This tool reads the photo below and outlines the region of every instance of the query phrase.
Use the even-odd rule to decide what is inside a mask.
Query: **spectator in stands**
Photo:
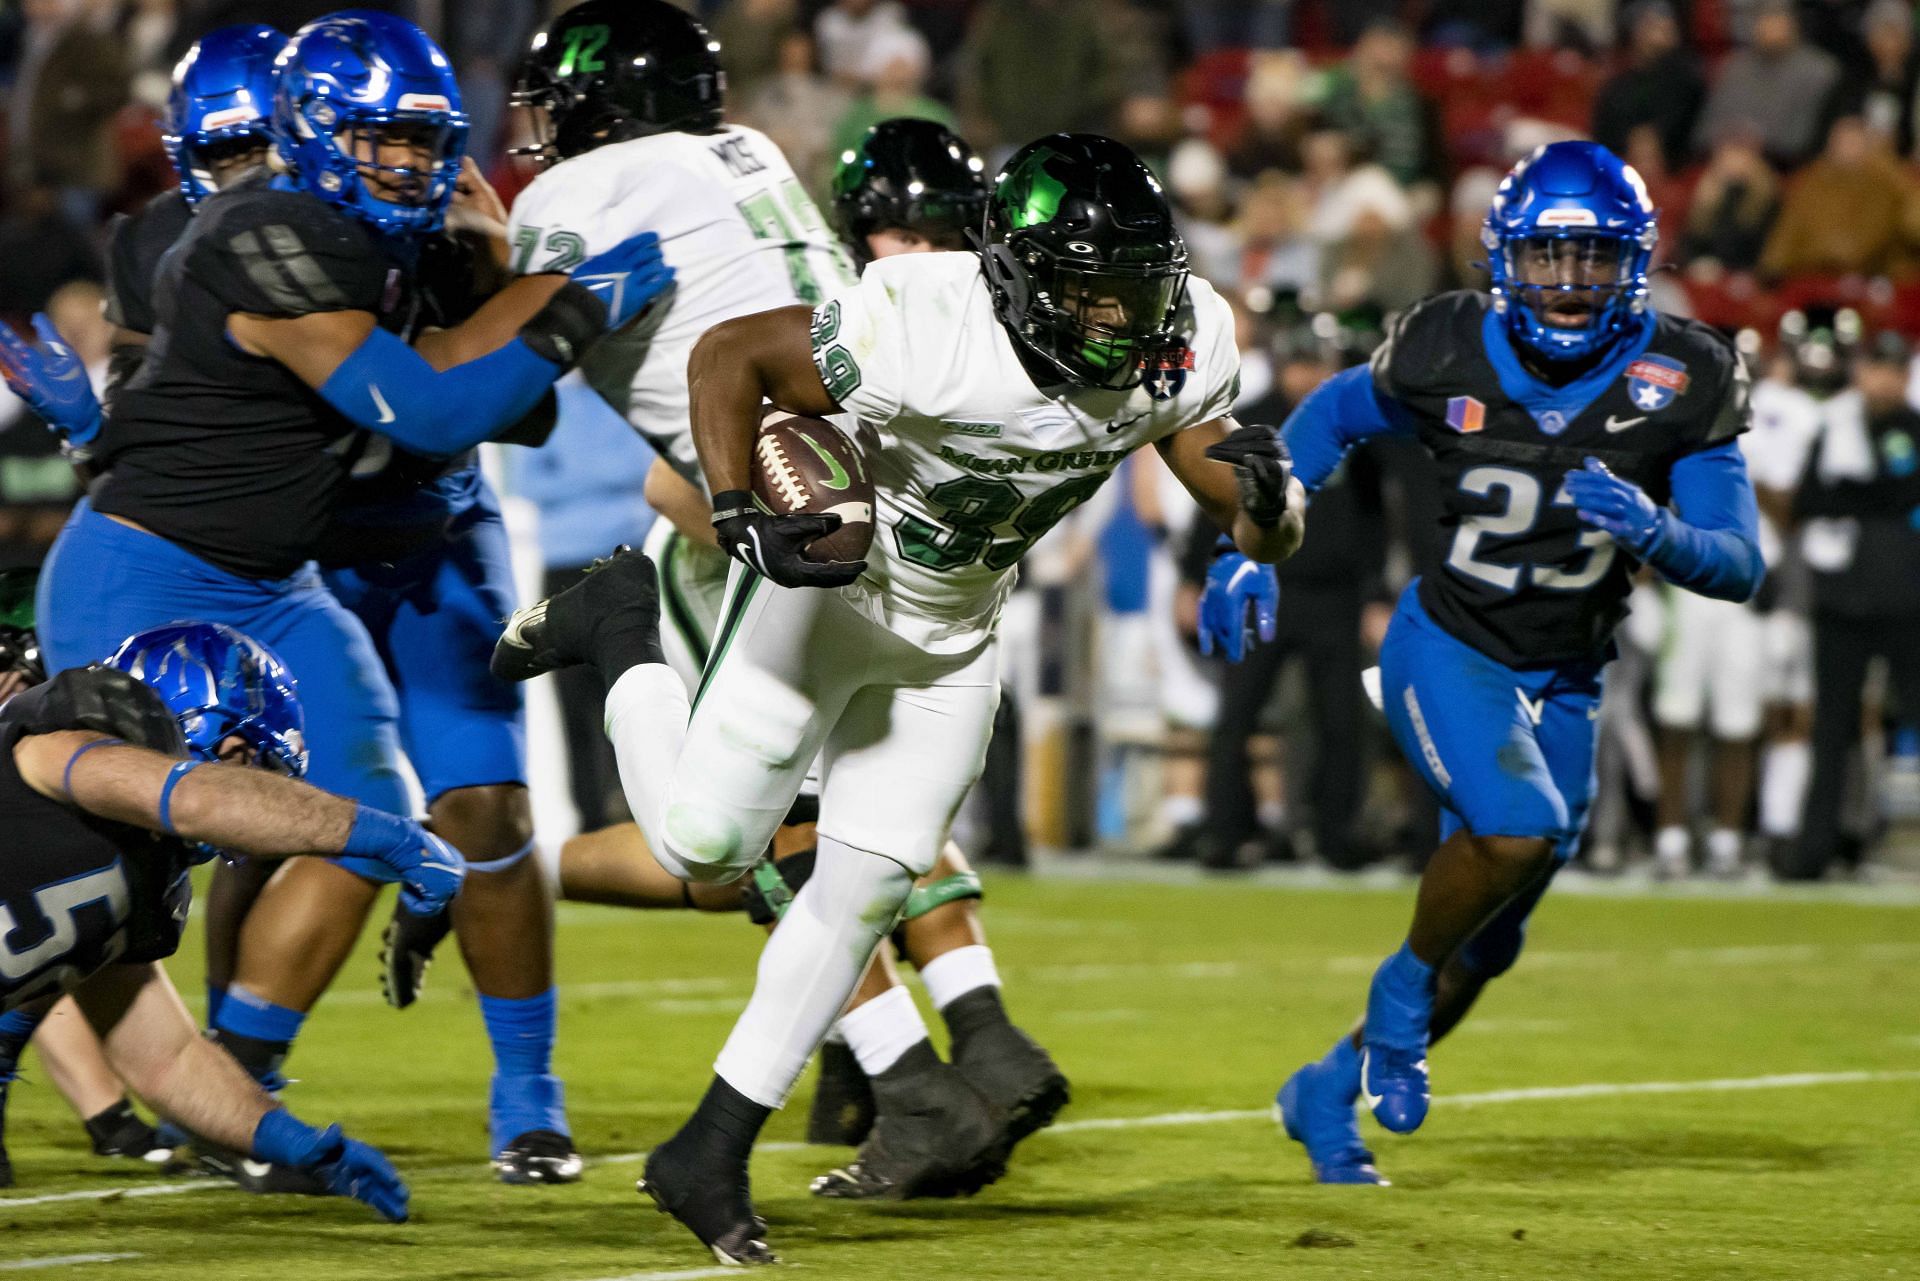
[[[1050,132],[1082,130],[1105,132],[1111,128],[1113,108],[1128,87],[1124,82],[1132,53],[1116,35],[1116,23],[1102,0],[984,0],[962,51],[958,88],[968,137],[979,150],[1010,148]]]
[[[1386,312],[1402,310],[1429,294],[1435,286],[1436,266],[1433,253],[1416,222],[1413,204],[1383,167],[1366,164],[1349,175],[1319,212],[1318,230],[1336,233],[1323,240],[1320,250],[1318,301],[1320,306],[1340,313],[1367,306]]]
[[[782,47],[798,25],[798,0],[729,0],[709,25],[714,38],[722,45],[722,60],[728,80],[727,90],[730,101],[748,103],[770,78],[782,73]]]
[[[1297,181],[1278,171],[1269,171],[1243,193],[1234,230],[1239,255],[1235,271],[1218,282],[1247,295],[1257,292],[1310,294],[1318,290],[1320,247],[1307,232],[1308,212],[1306,192]]]
[[[1818,104],[1824,103],[1840,79],[1840,66],[1832,56],[1803,41],[1792,0],[1763,0],[1753,23],[1751,43],[1725,60],[1694,131],[1695,151],[1706,151],[1727,127],[1748,123],[1758,128],[1766,155],[1777,167],[1793,168],[1806,159],[1820,143]]]
[[[1403,186],[1440,180],[1442,149],[1437,130],[1437,112],[1409,78],[1414,46],[1412,32],[1396,22],[1385,21],[1370,26],[1353,48],[1346,62],[1326,73],[1315,90],[1315,104],[1324,121],[1351,134],[1358,150],[1385,168]]]
[[[1813,616],[1816,691],[1813,736],[1813,768],[1799,844],[1776,852],[1776,872],[1789,879],[1819,879],[1836,859],[1857,856],[1860,847],[1842,837],[1841,816],[1849,765],[1860,738],[1862,694],[1874,658],[1887,662],[1894,692],[1907,713],[1920,705],[1920,535],[1920,417],[1904,398],[1910,347],[1895,333],[1878,334],[1856,363],[1853,389],[1827,402],[1823,430],[1794,502],[1794,514],[1804,522],[1802,550],[1814,573]]]
[[[445,8],[445,47],[454,64],[462,90],[463,106],[471,122],[467,150],[487,167],[499,156],[507,109],[507,88],[516,74],[539,16],[534,0],[463,0]]]
[[[1760,265],[1761,274],[1774,279],[1800,274],[1837,274],[1902,275],[1911,269],[1920,216],[1913,179],[1885,149],[1877,146],[1860,116],[1844,116],[1833,122],[1825,149],[1796,179],[1789,190],[1779,218],[1767,241]]]
[[[846,90],[815,71],[813,38],[803,29],[793,28],[781,39],[776,73],[764,79],[743,108],[742,120],[766,132],[784,153],[795,170],[816,192],[826,190],[822,185],[830,173],[835,154],[829,147],[833,127],[847,109],[850,98]]]
[[[1734,128],[1716,145],[1706,168],[1695,187],[1681,245],[1681,257],[1694,270],[1708,276],[1753,270],[1758,264],[1779,209],[1779,181],[1763,155],[1757,135],[1752,129]]]
[[[886,118],[907,117],[930,119],[957,131],[958,123],[948,107],[923,92],[932,59],[926,41],[911,27],[903,25],[875,34],[865,47],[865,60],[860,69],[861,94],[841,116],[828,145],[833,156],[856,146],[868,128]]]
[[[1425,13],[1424,39],[1433,44],[1463,47],[1490,53],[1511,49],[1519,44],[1522,36],[1526,7],[1525,0],[1428,0],[1421,7]]]
[[[1291,14],[1295,0],[1179,0],[1178,7],[1187,41],[1194,54],[1200,56],[1219,49],[1247,47],[1261,49],[1284,48],[1289,42]]]
[[[1852,113],[1862,117],[1871,131],[1886,139],[1895,156],[1911,157],[1915,142],[1916,79],[1920,74],[1920,59],[1916,59],[1913,6],[1903,0],[1874,0],[1863,15],[1861,32],[1867,57],[1864,68],[1843,78],[1828,103],[1827,120]]]
[[[814,31],[821,67],[828,76],[849,87],[856,87],[870,78],[871,47],[875,41],[908,27],[905,12],[898,0],[835,0],[815,18]]]
[[[123,45],[133,100],[152,110],[164,109],[170,89],[179,25],[177,0],[129,0],[118,17],[116,26]]]
[[[62,285],[76,279],[100,279],[100,264],[90,239],[91,225],[75,223],[61,213],[57,192],[42,183],[8,190],[0,227],[0,313],[26,315],[46,307],[51,296]]]
[[[1612,45],[1617,18],[1615,0],[1531,0],[1526,9],[1523,33],[1525,43],[1532,48],[1571,50],[1591,58]]]
[[[1680,168],[1689,156],[1692,131],[1705,94],[1704,80],[1692,55],[1683,47],[1680,26],[1668,0],[1641,0],[1628,11],[1628,64],[1602,86],[1594,104],[1593,131],[1596,141],[1623,155],[1632,129],[1648,124],[1656,128],[1669,168]]]
[[[109,30],[101,30],[91,21],[98,0],[23,0],[25,24],[20,65],[8,106],[10,184],[36,183],[54,189],[63,213],[79,225],[91,225],[98,215],[102,195],[117,185],[118,175],[111,134],[112,117],[129,98],[121,41]]]
[[[1250,66],[1245,95],[1247,120],[1228,156],[1229,169],[1237,177],[1248,181],[1269,170],[1299,171],[1301,142],[1311,119],[1306,107],[1309,72],[1304,57],[1294,50],[1257,55]]]
[[[1218,151],[1203,138],[1186,138],[1173,149],[1164,173],[1181,232],[1186,243],[1194,273],[1214,284],[1225,286],[1239,279],[1241,241],[1236,231],[1229,226],[1234,216],[1226,166]]]

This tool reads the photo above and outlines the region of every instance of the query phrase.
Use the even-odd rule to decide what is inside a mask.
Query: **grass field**
[[[811,1199],[806,1182],[845,1153],[798,1145],[808,1084],[772,1125],[753,1175],[776,1248],[806,1275],[827,1278],[1546,1278],[1920,1278],[1920,906],[1863,902],[1556,895],[1537,917],[1528,955],[1435,1058],[1436,1108],[1420,1135],[1396,1139],[1365,1123],[1392,1189],[1321,1189],[1264,1115],[1274,1088],[1355,1014],[1374,960],[1398,940],[1408,894],[1210,883],[1165,886],[1001,877],[991,881],[988,915],[1015,1017],[1051,1047],[1073,1078],[1075,1099],[1057,1128],[1027,1142],[1007,1179],[972,1201],[869,1207]],[[293,1108],[384,1146],[413,1182],[414,1221],[385,1227],[353,1203],[246,1196],[211,1183],[156,1176],[87,1156],[79,1129],[46,1085],[16,1086],[9,1136],[20,1184],[0,1201],[0,1268],[50,1276],[262,1281],[521,1278],[656,1281],[718,1274],[695,1241],[633,1194],[641,1150],[670,1133],[694,1101],[750,979],[756,937],[737,919],[563,908],[561,1057],[578,1145],[596,1161],[579,1187],[508,1190],[486,1172],[483,1107],[489,1063],[477,1014],[451,961],[421,1004],[402,1015],[379,1005],[369,948],[312,1020],[294,1060]],[[183,990],[198,992],[197,956],[176,965]]]

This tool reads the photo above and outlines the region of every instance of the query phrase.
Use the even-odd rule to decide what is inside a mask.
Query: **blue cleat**
[[[1372,981],[1363,1036],[1359,1084],[1360,1092],[1377,1121],[1391,1132],[1405,1134],[1417,1130],[1427,1117],[1430,1101],[1427,1048],[1434,989],[1434,970],[1404,946],[1379,967]]]
[[[1304,1065],[1290,1077],[1275,1097],[1275,1113],[1287,1136],[1305,1146],[1317,1183],[1385,1186],[1390,1185],[1373,1164],[1374,1158],[1360,1138],[1354,1106],[1357,1091],[1352,1080],[1341,1080],[1358,1055],[1346,1038],[1324,1060]]]

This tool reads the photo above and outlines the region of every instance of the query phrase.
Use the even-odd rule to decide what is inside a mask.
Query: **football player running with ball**
[[[1291,416],[1283,434],[1309,491],[1325,482],[1352,443],[1389,432],[1418,438],[1437,462],[1451,544],[1442,569],[1406,588],[1380,653],[1384,708],[1397,743],[1443,804],[1442,843],[1424,872],[1407,940],[1374,974],[1362,1024],[1287,1081],[1276,1099],[1287,1133],[1305,1146],[1319,1182],[1384,1184],[1358,1131],[1353,1104],[1363,1094],[1376,1120],[1396,1134],[1417,1130],[1429,1110],[1428,1047],[1462,1019],[1483,988],[1517,961],[1528,917],[1581,838],[1591,797],[1601,680],[1633,575],[1643,563],[1675,585],[1718,599],[1748,600],[1763,578],[1755,499],[1735,437],[1748,428],[1748,378],[1732,347],[1711,328],[1650,310],[1646,269],[1657,238],[1656,214],[1639,175],[1602,147],[1571,141],[1543,147],[1514,168],[1499,188],[1484,227],[1493,291],[1444,293],[1407,311],[1370,362],[1327,380]]]
[[[718,637],[691,712],[684,684],[662,660],[654,566],[625,552],[568,591],[514,615],[496,651],[496,670],[522,677],[584,660],[608,680],[607,722],[631,805],[659,861],[691,883],[733,881],[761,855],[818,755],[823,774],[816,865],[763,952],[754,994],[717,1061],[714,1080],[689,1122],[650,1155],[641,1188],[727,1262],[772,1262],[749,1192],[748,1158],[759,1129],[785,1097],[899,916],[915,881],[940,855],[953,814],[979,772],[997,701],[996,616],[1023,550],[1098,488],[1130,451],[1152,442],[1210,515],[1248,555],[1270,562],[1292,554],[1304,531],[1304,498],[1272,428],[1237,426],[1228,415],[1239,373],[1229,309],[1206,284],[1188,279],[1185,253],[1160,184],[1125,146],[1095,135],[1052,135],[1021,148],[996,180],[977,253],[904,254],[872,264],[861,281],[814,308],[790,307],[721,323],[696,345],[689,371],[693,428],[723,550],[736,559]],[[810,560],[806,545],[833,521],[762,513],[750,497],[753,446],[764,400],[796,414],[852,413],[875,487],[877,534],[865,563]]]

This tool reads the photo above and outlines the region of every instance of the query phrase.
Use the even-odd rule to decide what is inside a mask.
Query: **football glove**
[[[361,805],[341,854],[361,860],[361,873],[380,883],[398,882],[402,887],[400,901],[405,910],[418,916],[432,916],[444,910],[458,892],[465,874],[465,863],[458,851],[414,821]]]
[[[815,539],[832,532],[842,524],[839,516],[823,514],[772,515],[761,510],[747,491],[735,490],[715,494],[713,523],[722,550],[780,586],[834,588],[853,583],[866,568],[866,561],[815,561],[804,556],[805,547]]]
[[[1668,517],[1637,484],[1616,476],[1598,459],[1587,457],[1583,468],[1566,472],[1565,489],[1583,523],[1609,534],[1614,541],[1637,558],[1645,559],[1659,541]]]
[[[254,1156],[262,1160],[310,1171],[331,1194],[358,1200],[390,1222],[399,1223],[407,1220],[410,1190],[386,1156],[373,1146],[346,1137],[338,1124],[319,1130],[302,1122],[280,1107],[265,1114],[256,1129],[253,1141]]]
[[[1254,524],[1262,528],[1273,528],[1286,514],[1291,465],[1290,453],[1274,427],[1256,424],[1240,426],[1220,442],[1206,449],[1208,459],[1231,464],[1239,488],[1241,508]]]
[[[571,279],[594,293],[607,308],[605,327],[608,332],[622,329],[672,286],[676,274],[663,258],[658,236],[652,232],[644,232],[584,261],[572,270]]]
[[[104,418],[84,366],[45,313],[36,313],[31,320],[39,341],[29,344],[5,324],[0,324],[0,378],[40,416],[69,449],[81,449],[97,438]]]
[[[1263,642],[1271,642],[1276,635],[1279,589],[1274,567],[1251,560],[1228,543],[1218,551],[1208,572],[1198,609],[1198,638],[1201,654],[1212,655],[1217,648],[1230,662],[1241,662],[1247,651],[1250,630]]]

